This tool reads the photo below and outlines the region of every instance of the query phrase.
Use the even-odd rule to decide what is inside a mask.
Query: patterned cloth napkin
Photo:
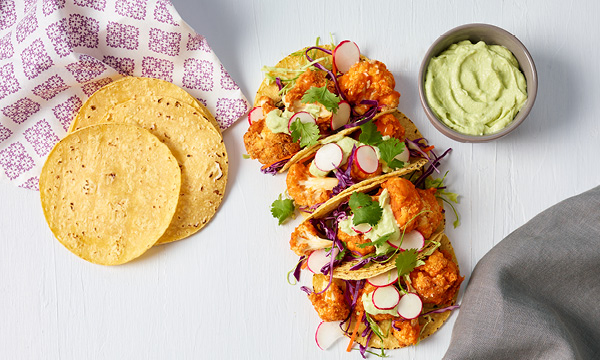
[[[198,34],[181,19],[169,0],[0,0],[0,178],[6,178],[21,187],[37,190],[40,170],[46,157],[54,144],[64,137],[74,115],[85,100],[97,89],[123,76],[131,75],[157,78],[172,82],[186,89],[210,110],[224,130],[249,110],[249,104],[211,49],[202,35]]]

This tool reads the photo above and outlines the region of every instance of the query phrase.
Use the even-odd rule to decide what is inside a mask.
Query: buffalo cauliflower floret
[[[257,159],[263,164],[270,164],[292,155],[296,153],[300,150],[300,146],[298,142],[294,142],[290,135],[283,133],[274,133],[267,127],[264,119],[251,124],[248,130],[244,135],[244,142],[246,150],[252,159]]]
[[[259,105],[262,109],[264,117],[265,116],[270,112],[274,110],[278,109],[275,105],[273,99],[270,98],[266,96],[262,96],[259,100],[258,103],[258,107]]]
[[[425,260],[425,264],[416,268],[410,273],[410,277],[412,285],[424,302],[428,304],[443,305],[448,304],[454,296],[464,278],[460,276],[458,266],[453,262],[450,254],[444,251],[437,250]]]
[[[286,178],[286,182],[288,193],[294,200],[297,205],[304,206],[312,206],[327,201],[332,195],[332,189],[338,185],[338,179],[334,177],[316,177],[311,175],[308,167],[302,163],[296,163],[290,167]]]
[[[396,320],[393,322],[392,331],[393,336],[397,339],[401,346],[405,346],[416,345],[419,339],[421,328],[419,324],[418,319],[407,320],[401,319],[403,320]]]
[[[358,114],[363,114],[368,110],[369,106],[359,104],[363,100],[377,100],[383,111],[398,108],[400,93],[394,90],[395,86],[395,80],[392,74],[383,63],[375,60],[359,61],[351,67],[348,72],[340,77],[338,81],[341,90],[350,102],[355,105],[354,109]]]
[[[401,178],[392,178],[384,183],[382,187],[387,189],[390,195],[392,211],[400,228],[407,232],[417,229],[427,240],[431,236],[443,220],[443,209],[437,201],[434,194],[436,190],[432,188],[427,190],[416,189],[414,185],[408,180]]]
[[[442,222],[444,218],[443,213],[443,208],[438,202],[435,196],[436,189],[433,188],[425,190],[417,189],[422,202],[424,212],[417,218],[417,224],[416,228],[427,240]]]
[[[350,311],[350,307],[346,302],[344,296],[344,282],[338,279],[334,279],[329,287],[325,292],[318,294],[320,292],[324,290],[328,284],[329,280],[328,276],[321,274],[315,274],[313,277],[313,288],[314,292],[308,295],[309,298],[320,318],[325,321],[332,321],[343,320],[347,318]]]
[[[300,256],[308,255],[315,250],[321,249],[332,246],[332,241],[330,240],[321,238],[317,233],[317,231],[309,221],[305,221],[298,226],[291,235],[290,242],[291,250]]]
[[[394,115],[390,114],[386,114],[379,117],[373,121],[376,126],[378,131],[384,136],[388,136],[396,138],[402,141],[404,140],[405,133],[405,129],[399,121]]]
[[[370,242],[370,240],[359,234],[354,236],[348,234],[338,229],[337,235],[339,239],[345,243],[349,251],[357,252],[364,256],[365,255],[375,252],[375,247],[370,245],[371,246],[359,247],[358,245]]]

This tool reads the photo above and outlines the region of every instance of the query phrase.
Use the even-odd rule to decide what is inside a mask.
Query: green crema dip
[[[487,45],[483,42],[473,44],[467,40],[452,45],[438,56],[431,59],[427,69],[425,84],[425,93],[429,104],[434,113],[449,127],[464,134],[480,136],[495,133],[509,125],[527,100],[526,80],[515,57],[507,48],[497,45]]]

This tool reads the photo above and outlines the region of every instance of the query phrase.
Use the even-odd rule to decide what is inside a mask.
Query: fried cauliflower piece
[[[402,319],[400,320],[396,320],[393,322],[392,331],[393,336],[397,339],[401,346],[405,346],[416,345],[419,339],[421,328],[418,319],[406,320]]]
[[[313,274],[313,290],[315,291],[307,296],[321,319],[325,321],[332,321],[343,320],[348,317],[350,311],[350,307],[346,302],[344,296],[344,284],[342,280],[334,279],[329,287],[324,293],[316,294],[324,290],[329,281],[328,276],[321,274]]]
[[[300,150],[300,146],[298,142],[294,142],[289,134],[281,133],[274,133],[267,127],[264,119],[251,124],[248,130],[244,135],[244,143],[247,152],[252,159],[258,159],[261,164],[270,164],[296,153]]]
[[[375,172],[374,172],[370,174],[365,172],[359,168],[358,164],[355,160],[352,164],[351,172],[351,176],[354,180],[358,182],[361,181],[381,175],[383,173],[383,169],[381,161],[379,163],[378,167]]]
[[[327,73],[323,71],[308,69],[298,77],[294,86],[289,90],[285,96],[286,103],[293,104],[297,101],[300,101],[308,89],[312,87],[320,87],[327,86],[328,90],[336,95],[335,85],[332,81],[328,81],[326,78]]]
[[[388,136],[393,137],[401,141],[404,141],[405,133],[405,129],[399,121],[394,115],[390,114],[386,114],[381,116],[374,120],[376,126],[378,131],[384,136]]]
[[[315,228],[309,221],[305,221],[298,226],[291,235],[290,242],[291,250],[300,256],[307,255],[316,250],[332,246],[332,242],[331,240],[320,238]]]
[[[422,201],[414,185],[408,180],[401,178],[391,178],[382,185],[383,188],[387,189],[390,195],[390,203],[395,217],[400,229],[409,232],[415,229],[418,223],[416,218],[423,208]]]
[[[443,305],[450,303],[464,278],[460,276],[458,267],[452,260],[452,256],[447,252],[437,250],[425,260],[425,264],[414,269],[410,274],[411,283],[415,290],[426,304]]]
[[[294,200],[297,205],[306,206],[312,206],[327,201],[332,195],[332,189],[338,185],[338,179],[334,177],[315,177],[310,174],[308,166],[302,163],[295,163],[290,167],[286,178],[286,182],[288,193]]]
[[[338,229],[338,234],[337,232],[338,239],[346,243],[347,248],[353,252],[357,252],[364,256],[365,255],[372,253],[376,250],[374,246],[367,246],[362,248],[357,245],[370,242],[370,240],[359,234],[355,236],[350,235]]]
[[[427,240],[442,222],[444,218],[443,213],[443,208],[438,202],[435,196],[436,189],[433,188],[425,190],[417,189],[423,205],[422,211],[426,211],[417,217],[417,224],[416,228]]]
[[[263,113],[264,117],[265,116],[270,112],[273,110],[279,109],[275,105],[273,99],[270,98],[266,96],[263,96],[259,99],[258,106],[261,106]]]
[[[408,180],[401,178],[392,178],[384,183],[382,187],[387,189],[390,195],[392,211],[401,230],[406,229],[405,231],[408,232],[416,229],[428,240],[438,227],[443,220],[443,208],[437,201],[434,194],[437,191],[433,188],[426,190],[416,189],[414,185]]]
[[[369,60],[365,61],[361,61],[353,65],[346,74],[342,75],[338,80],[341,91],[345,94],[347,99],[354,105],[354,109],[358,114],[363,114],[368,110],[369,106],[359,104],[363,100],[377,100],[382,108],[382,110],[387,110],[394,109],[398,106],[400,93],[394,90],[395,86],[395,80],[392,74],[383,63],[375,60]]]

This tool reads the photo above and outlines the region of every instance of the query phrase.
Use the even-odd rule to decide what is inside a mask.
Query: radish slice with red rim
[[[395,240],[389,240],[387,241],[389,245],[397,249],[405,250],[412,249],[417,249],[419,252],[423,249],[425,241],[424,237],[418,230],[414,230],[407,233],[405,233],[403,239],[399,238]],[[400,244],[401,240],[403,242]]]
[[[396,269],[392,269],[376,276],[367,279],[367,282],[376,287],[382,287],[391,285],[395,283],[398,279],[398,270]]]
[[[398,289],[395,286],[391,285],[390,286],[380,287],[376,288],[373,292],[372,296],[372,300],[375,307],[380,310],[390,310],[394,308],[399,302],[401,297]]]
[[[322,321],[317,328],[315,335],[315,340],[317,345],[320,349],[325,350],[329,348],[339,338],[343,337],[343,333],[340,327],[341,321],[334,321],[330,322]]]
[[[400,316],[406,319],[413,319],[418,317],[421,313],[423,306],[421,298],[415,293],[407,293],[400,298],[397,309]]]
[[[317,151],[315,155],[314,162],[315,166],[321,171],[328,172],[337,168],[340,166],[343,160],[343,151],[340,146],[335,143],[328,143],[323,146]]]
[[[331,262],[329,261],[332,259],[326,255],[329,252],[323,249],[319,249],[312,252],[309,256],[307,260],[307,266],[308,270],[316,274],[322,273],[321,272],[322,267]]]
[[[379,164],[379,160],[377,156],[376,150],[370,145],[363,145],[358,147],[355,151],[355,159],[356,163],[360,170],[368,174],[374,173],[378,168]]]
[[[339,102],[339,107],[336,113],[332,115],[331,122],[331,129],[335,131],[336,130],[345,125],[348,124],[350,118],[351,112],[351,106],[347,101],[343,100]]]
[[[372,226],[370,224],[366,223],[361,223],[363,224],[354,225],[354,224],[351,226],[354,231],[359,234],[365,234],[371,231],[372,230]]]
[[[340,72],[344,74],[349,70],[351,66],[360,61],[360,51],[356,43],[348,40],[344,40],[337,45],[333,52],[333,59],[335,66]]]
[[[256,106],[258,107],[255,107],[249,112],[248,117],[249,124],[252,125],[252,123],[259,121],[265,118],[262,107],[260,106]]]
[[[294,121],[299,120],[303,123],[312,123],[316,124],[316,120],[315,119],[310,113],[302,111],[303,112],[298,112],[293,115],[290,119],[288,123],[288,129],[291,133],[291,126]]]

